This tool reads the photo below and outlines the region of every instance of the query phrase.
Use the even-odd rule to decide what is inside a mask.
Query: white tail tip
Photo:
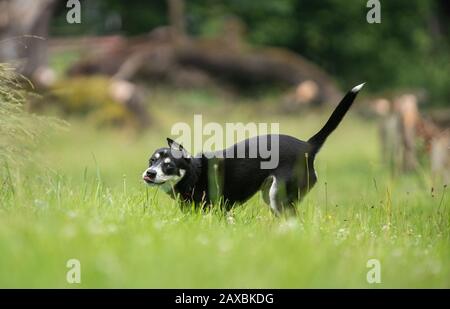
[[[354,87],[351,91],[351,92],[356,93],[360,91],[363,87],[365,85],[365,81],[364,83],[362,83]]]

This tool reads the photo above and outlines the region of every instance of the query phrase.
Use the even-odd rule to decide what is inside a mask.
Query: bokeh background
[[[231,48],[230,44],[222,44],[233,39],[235,44],[249,45],[253,47],[275,46],[285,48],[299,54],[329,73],[339,86],[345,88],[356,81],[364,80],[368,82],[367,87],[371,92],[392,90],[398,87],[424,89],[430,97],[430,105],[446,105],[450,96],[448,71],[449,67],[449,4],[445,1],[385,1],[381,3],[381,24],[366,23],[367,1],[351,0],[344,4],[335,0],[315,1],[294,0],[272,1],[185,1],[179,13],[175,7],[172,16],[169,11],[171,1],[161,1],[144,4],[140,0],[127,3],[120,1],[98,1],[86,2],[83,7],[83,22],[80,26],[67,25],[63,4],[56,8],[56,17],[51,23],[50,33],[58,36],[79,35],[109,35],[116,34],[131,36],[146,34],[158,27],[181,24],[182,32],[189,37],[209,39],[223,48]]]
[[[382,287],[450,287],[450,211],[447,188],[450,177],[450,5],[448,1],[395,0],[381,1],[381,23],[367,23],[368,1],[308,0],[223,0],[81,1],[81,24],[67,22],[68,0],[0,0],[0,287],[79,287],[66,282],[66,261],[77,257],[83,266],[81,287],[375,287],[366,281],[367,260],[379,259],[383,268]],[[180,210],[176,202],[154,188],[147,188],[140,177],[153,150],[164,145],[174,122],[192,123],[194,114],[202,114],[204,122],[279,122],[281,132],[306,140],[320,128],[345,92],[361,82],[367,83],[347,116],[317,156],[318,183],[300,206],[297,218],[274,218],[259,195],[229,213]]]

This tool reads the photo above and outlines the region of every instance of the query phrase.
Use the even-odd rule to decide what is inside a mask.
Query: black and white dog
[[[235,204],[244,202],[254,195],[257,191],[261,190],[265,201],[275,214],[280,214],[285,208],[294,209],[293,205],[304,197],[317,181],[317,177],[314,167],[314,159],[327,137],[334,131],[349,109],[358,93],[365,84],[360,84],[346,94],[321,130],[307,141],[303,141],[287,135],[276,135],[278,142],[278,166],[268,169],[262,169],[259,164],[266,159],[259,155],[252,157],[231,157],[226,154],[236,153],[238,149],[245,149],[245,153],[249,154],[252,148],[258,150],[258,144],[263,142],[271,148],[272,134],[250,138],[240,142],[226,149],[213,153],[214,159],[202,153],[193,158],[179,143],[167,138],[169,147],[157,149],[150,158],[148,167],[143,174],[143,179],[147,184],[160,186],[173,197],[178,197],[183,201],[197,205],[210,204],[219,201],[228,209]]]

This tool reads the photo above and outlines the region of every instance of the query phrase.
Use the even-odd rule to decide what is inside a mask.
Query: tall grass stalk
[[[30,81],[16,72],[13,67],[8,64],[0,63],[0,177],[1,183],[10,187],[9,192],[14,192],[13,179],[18,167],[26,161],[31,159],[38,143],[42,142],[44,138],[51,129],[63,128],[63,122],[52,118],[40,116],[29,113],[26,109],[27,100],[31,94],[24,89],[33,87]]]

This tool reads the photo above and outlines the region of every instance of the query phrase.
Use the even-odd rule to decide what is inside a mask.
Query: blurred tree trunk
[[[21,73],[31,78],[38,68],[47,66],[47,41],[49,24],[57,0],[0,0],[0,61],[5,61],[12,62],[19,61],[19,68]]]
[[[168,8],[169,12],[168,12],[171,29],[172,34],[172,38],[176,41],[185,38],[185,15],[184,17],[185,5],[184,0],[168,0]]]

